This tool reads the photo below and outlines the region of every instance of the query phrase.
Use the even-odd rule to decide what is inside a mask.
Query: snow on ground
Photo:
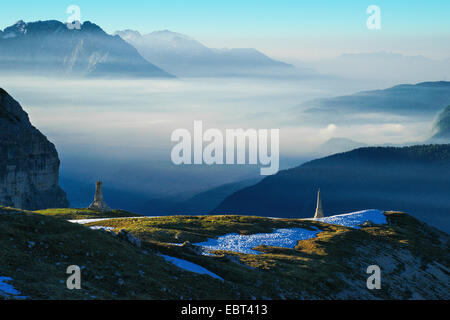
[[[261,254],[252,248],[262,245],[287,248],[294,248],[298,241],[310,239],[316,237],[320,230],[310,230],[298,228],[292,229],[278,229],[271,233],[265,233],[249,235],[229,234],[220,236],[216,239],[209,239],[206,242],[194,244],[202,247],[205,255],[214,250],[220,250],[237,252],[249,254]],[[371,209],[347,214],[339,215],[316,219],[316,221],[355,228],[359,228],[364,222],[369,221],[375,224],[387,224],[386,218],[382,211]],[[172,263],[179,265],[180,267],[188,265],[192,267],[201,268],[205,272],[196,272],[199,273],[205,273],[209,274],[209,271],[201,267],[186,261],[175,258],[167,257],[173,260]],[[71,220],[70,222],[84,224],[115,219],[127,219],[125,218],[106,218],[102,219]],[[96,230],[104,229],[108,231],[107,227],[98,226],[92,228]],[[155,218],[153,217],[130,217],[130,219],[143,218]]]
[[[109,220],[112,218],[104,218],[102,219],[88,219],[72,220],[68,220],[69,222],[77,224],[85,224],[97,222]]]
[[[195,245],[201,246],[207,255],[210,251],[219,250],[230,251],[248,254],[260,254],[260,252],[252,249],[260,245],[263,245],[275,247],[292,248],[296,246],[298,241],[310,239],[316,237],[320,230],[312,231],[299,228],[293,229],[280,229],[276,230],[272,233],[266,233],[250,235],[229,234],[201,243],[196,243]],[[363,211],[317,219],[315,220],[331,224],[345,226],[353,228],[357,228],[365,222],[370,221],[376,224],[387,224],[386,218],[382,211],[378,210],[366,210]]]
[[[13,279],[8,277],[4,277],[0,276],[0,297],[6,298],[7,299],[11,298],[18,299],[26,299],[26,297],[20,296],[22,294],[17,290],[16,290],[12,284],[6,283],[12,281]]]
[[[330,224],[345,226],[358,229],[360,225],[367,221],[370,221],[375,224],[386,224],[387,222],[386,217],[381,210],[367,210],[346,214],[333,216],[321,218],[315,220],[323,222]]]
[[[210,239],[206,242],[194,244],[200,246],[207,252],[217,250],[221,250],[237,252],[249,254],[259,254],[260,252],[251,249],[260,245],[289,248],[294,248],[299,240],[304,240],[314,238],[320,230],[313,231],[299,228],[294,228],[292,229],[280,229],[276,230],[272,233],[264,233],[249,235],[229,234],[221,236],[216,239]]]
[[[115,229],[114,227],[98,226],[92,226],[88,228],[91,228],[89,229],[96,230],[106,230],[110,231]]]
[[[141,216],[137,217],[126,217],[112,218],[108,218],[90,219],[84,219],[72,220],[68,220],[68,222],[79,224],[83,224],[94,223],[104,221],[122,219],[137,219],[152,218],[156,218],[156,215],[155,217],[145,216]]]
[[[199,274],[205,274],[217,279],[224,281],[223,278],[222,278],[199,265],[193,263],[185,260],[165,255],[161,255],[166,261],[171,263],[182,269]]]

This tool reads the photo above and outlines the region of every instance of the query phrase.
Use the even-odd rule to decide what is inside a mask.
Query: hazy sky
[[[434,58],[450,58],[450,1],[446,0],[352,0],[333,1],[329,0],[274,0],[268,1],[258,0],[229,0],[225,1],[185,0],[144,1],[136,0],[119,1],[87,0],[39,0],[2,3],[0,13],[0,28],[4,28],[20,19],[27,21],[54,19],[64,21],[70,16],[66,12],[68,5],[78,5],[81,9],[81,21],[92,20],[110,33],[120,29],[135,29],[145,33],[157,30],[167,29],[186,34],[212,47],[254,47],[276,57],[297,60],[310,60],[331,57],[348,52],[390,51],[411,55],[420,54]],[[366,10],[369,5],[378,5],[381,10],[381,30],[367,30],[366,23],[368,16]]]

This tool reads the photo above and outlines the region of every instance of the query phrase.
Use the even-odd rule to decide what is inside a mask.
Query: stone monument
[[[89,207],[89,209],[101,211],[107,211],[111,210],[104,200],[103,198],[102,189],[102,181],[101,183],[100,181],[96,183],[96,190],[95,194],[94,201]]]
[[[321,197],[321,193],[320,188],[318,192],[317,205],[315,214],[314,219],[320,218],[324,218],[324,213],[323,213]]]

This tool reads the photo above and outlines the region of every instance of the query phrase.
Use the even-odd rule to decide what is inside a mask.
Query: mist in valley
[[[112,207],[138,211],[147,214],[177,210],[173,203],[185,201],[198,194],[223,185],[249,181],[254,184],[261,179],[259,165],[231,165],[209,166],[205,165],[177,166],[171,162],[170,154],[174,143],[169,140],[174,129],[185,128],[192,132],[195,120],[203,121],[204,129],[215,128],[222,130],[231,129],[280,129],[280,170],[297,166],[320,155],[320,145],[333,138],[345,138],[368,144],[400,144],[425,140],[430,132],[434,114],[423,117],[391,114],[383,112],[352,112],[339,117],[332,113],[308,113],[309,100],[347,95],[363,90],[387,88],[388,80],[384,85],[379,80],[365,82],[333,77],[289,78],[216,78],[140,79],[69,79],[11,76],[0,76],[1,85],[19,101],[29,115],[33,125],[40,129],[56,146],[61,160],[61,182],[73,207],[86,207],[92,199],[95,181],[102,180],[105,186],[105,197]]]

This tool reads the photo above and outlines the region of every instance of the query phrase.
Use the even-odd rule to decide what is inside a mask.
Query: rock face
[[[30,122],[27,114],[22,108],[6,91],[0,88],[0,205],[29,210],[34,210],[50,208],[61,208],[69,206],[65,192],[58,186],[60,162],[55,146],[38,130]]]
[[[435,134],[434,135],[431,139],[431,142],[440,143],[450,143],[450,105],[449,105],[440,113],[434,125],[434,126],[433,130]]]

